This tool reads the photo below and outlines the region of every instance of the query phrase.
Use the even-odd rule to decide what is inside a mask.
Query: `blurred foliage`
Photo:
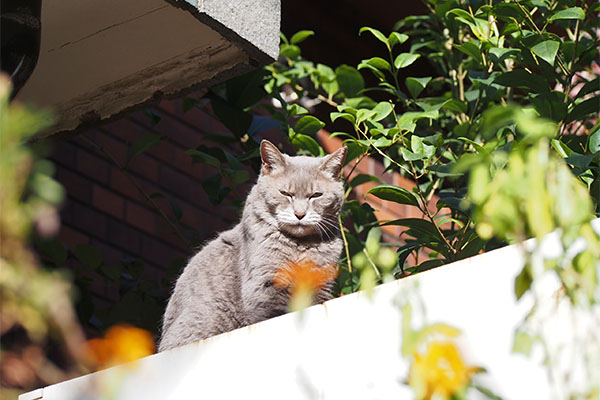
[[[315,294],[329,282],[333,281],[336,277],[338,272],[336,265],[319,265],[311,261],[303,261],[295,263],[291,263],[280,269],[276,272],[272,282],[275,288],[289,290],[290,296],[289,311],[297,311],[306,308],[314,303]]]
[[[448,325],[439,323],[426,325],[417,330],[412,328],[413,305],[408,300],[402,307],[402,355],[410,359],[411,364],[409,372],[408,383],[414,390],[416,399],[420,400],[443,399],[453,399],[458,400],[467,398],[467,390],[471,387],[480,388],[474,385],[472,378],[474,374],[484,372],[482,368],[467,365],[463,359],[456,338],[461,334],[459,330]],[[494,398],[490,391],[479,389],[483,395]],[[408,297],[414,302],[417,297],[409,293]]]
[[[0,148],[2,152],[0,159],[0,237],[2,242],[0,248],[0,296],[2,307],[0,318],[0,330],[2,346],[0,352],[1,397],[13,397],[20,391],[29,390],[76,376],[87,370],[82,364],[84,357],[82,347],[84,338],[71,303],[71,285],[62,272],[40,268],[38,259],[29,246],[30,235],[34,227],[39,235],[50,236],[57,232],[59,222],[56,209],[64,197],[63,188],[51,178],[54,169],[51,164],[39,158],[33,146],[25,141],[33,135],[51,124],[52,118],[47,114],[32,111],[17,103],[9,104],[11,85],[8,76],[0,75]]]
[[[128,325],[115,325],[108,329],[104,337],[91,339],[86,344],[86,353],[93,363],[98,369],[102,369],[136,360],[155,353],[155,347],[153,339],[151,335],[148,331]]]

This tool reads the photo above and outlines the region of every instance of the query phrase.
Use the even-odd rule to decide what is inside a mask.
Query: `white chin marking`
[[[282,231],[283,230],[290,234],[290,235],[295,236],[301,237],[302,236],[306,236],[315,232],[314,228],[310,225],[290,224],[286,223],[283,227]]]

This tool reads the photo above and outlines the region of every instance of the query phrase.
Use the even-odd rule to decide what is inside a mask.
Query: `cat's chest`
[[[258,264],[271,270],[276,270],[287,265],[307,261],[323,266],[337,263],[341,248],[341,241],[337,240],[325,242],[306,244],[295,242],[286,238],[276,236],[256,243],[251,248],[251,257],[250,261],[254,268]]]

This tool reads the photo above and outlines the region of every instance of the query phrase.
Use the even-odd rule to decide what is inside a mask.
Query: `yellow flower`
[[[117,325],[109,328],[104,338],[98,338],[89,340],[86,347],[90,360],[100,369],[132,361],[153,354],[155,350],[154,342],[150,333],[142,329],[126,325]]]
[[[409,375],[409,384],[415,391],[417,399],[431,399],[434,394],[444,399],[448,399],[454,394],[463,389],[470,382],[472,374],[478,371],[479,368],[466,366],[461,357],[459,351],[454,343],[447,341],[442,342],[436,341],[428,343],[423,355],[418,352],[414,353],[414,362],[411,367]]]

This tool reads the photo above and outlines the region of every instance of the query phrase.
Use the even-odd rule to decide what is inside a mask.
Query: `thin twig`
[[[349,249],[349,244],[346,237],[342,220],[341,215],[338,216],[338,221],[342,238],[346,255],[348,268],[349,272],[352,273],[352,264]]]

